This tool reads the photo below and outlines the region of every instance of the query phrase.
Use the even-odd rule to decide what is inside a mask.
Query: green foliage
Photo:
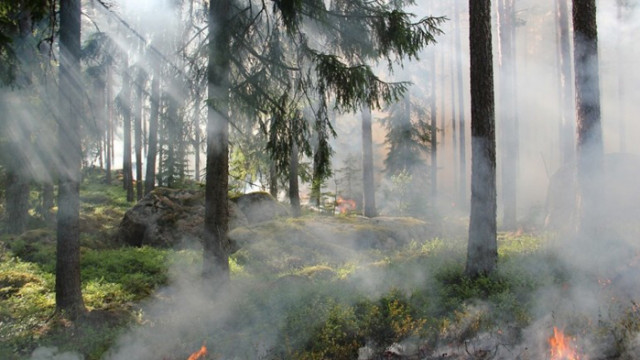
[[[140,248],[125,248],[109,250],[88,250],[83,253],[81,259],[81,274],[84,281],[95,281],[120,284],[123,290],[137,299],[143,298],[149,294],[158,286],[167,283],[167,268],[166,264],[168,257],[167,251],[146,247]]]

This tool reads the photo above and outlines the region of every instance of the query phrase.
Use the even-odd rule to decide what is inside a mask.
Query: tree
[[[209,92],[207,169],[205,211],[205,256],[204,275],[211,277],[219,271],[219,278],[228,279],[228,209],[226,192],[228,188],[228,140],[230,99],[239,112],[251,114],[248,118],[258,119],[257,112],[269,115],[284,93],[304,94],[303,100],[309,105],[310,94],[327,93],[325,99],[334,99],[336,108],[347,111],[355,111],[364,107],[379,108],[381,103],[398,100],[407,88],[407,83],[387,83],[376,76],[367,61],[387,60],[391,69],[393,63],[401,63],[405,57],[415,58],[421,49],[432,42],[443,19],[430,17],[414,22],[409,14],[400,9],[410,1],[395,1],[392,5],[366,1],[334,1],[341,6],[329,11],[323,2],[312,0],[274,2],[273,7],[264,6],[240,8],[233,6],[229,0],[212,1],[209,11],[209,61],[208,66]],[[292,44],[284,49],[288,55],[282,63],[266,55],[271,49],[267,45],[274,29],[281,26],[287,38],[282,44]],[[303,22],[313,22],[314,28],[328,47],[314,48]],[[272,75],[279,70],[287,74],[286,79],[295,79],[294,86],[288,87],[285,80],[274,89],[268,85],[278,81]],[[369,35],[361,39],[354,39],[354,26],[367,31],[356,33]],[[234,87],[230,86],[232,73]]]
[[[559,127],[559,132],[561,156],[562,163],[569,164],[575,162],[575,105],[573,71],[570,32],[570,18],[567,0],[556,0],[556,22],[557,58],[559,89],[559,96],[561,116]]]
[[[472,277],[489,274],[495,269],[497,261],[496,198],[495,108],[494,99],[491,23],[491,9],[490,0],[469,0],[470,33],[469,37],[470,45],[471,122],[472,144],[471,206],[467,257],[465,273]]]
[[[517,227],[517,168],[519,148],[517,106],[517,97],[515,53],[515,30],[516,26],[515,7],[515,0],[498,0],[500,60],[499,65],[500,122],[502,129],[501,135],[502,180],[503,222],[504,229],[513,230]]]
[[[151,85],[150,111],[149,124],[148,143],[145,182],[145,194],[147,194],[153,190],[155,186],[156,163],[157,157],[158,135],[158,129],[160,105],[160,74],[159,70],[156,66],[153,70]]]
[[[56,311],[63,313],[73,319],[79,316],[85,309],[81,292],[80,265],[79,193],[81,161],[82,157],[80,127],[81,129],[81,98],[82,84],[78,83],[79,75],[77,74],[81,50],[80,43],[81,22],[80,24],[81,8],[80,0],[60,0],[60,79],[59,83],[61,115],[59,121],[58,137],[59,141],[59,153],[61,168],[59,172],[59,179],[57,225],[56,274],[55,292],[56,296]]]
[[[118,97],[119,108],[123,119],[123,187],[126,191],[126,198],[128,202],[133,202],[135,198],[133,183],[132,162],[132,154],[131,133],[132,125],[131,118],[132,114],[131,107],[131,84],[132,80],[131,75],[131,70],[128,66],[125,59],[122,89]]]
[[[228,184],[229,166],[228,162],[229,150],[228,136],[229,132],[229,122],[230,60],[229,56],[231,35],[230,30],[231,0],[212,0],[209,5],[209,35],[207,77],[208,84],[207,121],[207,147],[205,201],[204,233],[203,244],[203,277],[212,281],[218,286],[229,281],[229,246],[228,231],[229,227]]]
[[[466,136],[465,113],[464,91],[463,78],[462,54],[461,43],[461,30],[460,11],[458,5],[460,1],[454,1],[454,18],[455,30],[456,76],[458,95],[458,128],[459,134],[458,138],[459,150],[459,164],[458,203],[462,206],[466,206],[467,198],[467,173],[466,150]],[[455,121],[455,114],[452,120]]]
[[[603,145],[601,121],[598,52],[597,39],[596,0],[573,0],[574,60],[577,124],[577,183],[578,187],[577,202],[577,225],[578,235],[593,238],[602,235],[603,220],[600,207],[604,189],[603,182]]]
[[[366,217],[373,217],[377,216],[377,211],[375,203],[375,188],[374,175],[373,152],[372,129],[372,120],[371,109],[368,107],[364,107],[362,111],[362,125],[363,149],[362,153],[363,185],[363,215]]]

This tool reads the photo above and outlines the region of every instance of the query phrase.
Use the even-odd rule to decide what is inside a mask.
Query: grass
[[[523,330],[533,325],[542,310],[536,305],[542,290],[551,287],[561,289],[570,280],[556,254],[548,250],[549,239],[541,234],[500,233],[498,271],[490,276],[471,279],[464,276],[466,245],[462,237],[428,235],[389,247],[358,247],[342,238],[352,223],[358,232],[377,234],[386,230],[368,228],[355,218],[340,216],[330,238],[317,235],[306,237],[311,218],[278,220],[258,228],[240,230],[245,241],[241,250],[230,258],[233,286],[230,291],[233,301],[218,304],[197,284],[202,260],[199,249],[168,250],[164,249],[119,247],[110,243],[117,225],[128,206],[120,186],[101,184],[99,174],[92,174],[82,185],[82,214],[88,229],[82,236],[81,268],[84,300],[90,315],[74,323],[53,314],[55,303],[54,288],[55,246],[53,229],[33,229],[20,236],[3,236],[0,241],[0,359],[19,359],[27,357],[37,348],[54,346],[60,351],[80,352],[86,359],[101,359],[123,334],[133,331],[136,337],[155,339],[159,332],[175,332],[176,341],[156,340],[149,356],[158,358],[182,359],[206,341],[213,357],[255,358],[260,351],[275,359],[355,359],[363,348],[379,355],[393,342],[427,355],[445,344],[458,346],[485,333],[504,334],[508,328],[515,338],[523,337]],[[640,307],[616,302],[607,315],[595,322],[575,321],[574,329],[591,329],[602,337],[613,338],[613,353],[622,354],[634,346],[633,340],[640,329]],[[322,218],[314,224],[320,235],[333,225]],[[463,233],[455,230],[447,234]]]

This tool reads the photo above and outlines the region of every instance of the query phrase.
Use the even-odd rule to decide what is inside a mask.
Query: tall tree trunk
[[[81,51],[80,42],[81,24],[80,20],[81,8],[80,0],[60,0],[60,92],[61,96],[60,107],[62,114],[59,120],[58,138],[59,142],[60,160],[57,224],[56,277],[55,289],[56,297],[56,311],[64,314],[73,319],[85,311],[81,292],[79,234],[79,209],[80,201],[79,192],[82,154],[80,133],[81,123],[80,113],[82,84],[78,83],[80,76],[77,72],[80,66],[79,61]]]
[[[458,136],[460,150],[459,151],[459,176],[458,203],[466,208],[467,200],[467,179],[466,148],[466,136],[464,90],[462,58],[461,39],[461,26],[458,1],[455,1],[455,11],[454,13],[456,30],[455,31],[456,65],[457,84],[458,96],[458,124],[459,138]]]
[[[134,140],[136,164],[136,199],[138,200],[142,199],[143,193],[142,160],[142,149],[143,145],[142,130],[142,110],[144,98],[143,97],[146,76],[144,72],[141,68],[137,68],[136,86],[135,87],[136,91],[135,104],[134,131]]]
[[[157,158],[158,130],[160,103],[160,85],[159,72],[156,68],[151,84],[150,114],[149,121],[148,146],[145,182],[145,194],[151,193],[155,186],[156,162]]]
[[[502,191],[503,213],[503,227],[507,230],[513,230],[517,228],[517,168],[519,148],[517,108],[517,93],[515,63],[515,15],[514,0],[498,0],[499,32],[500,80],[499,85],[500,103],[500,123],[502,127],[501,137],[502,143]]]
[[[495,112],[492,55],[491,14],[491,5],[489,0],[469,0],[470,34],[470,60],[472,159],[471,196],[471,206],[467,257],[465,273],[469,276],[475,277],[488,274],[494,271],[497,263],[496,202]]]
[[[122,105],[123,125],[123,187],[126,191],[126,198],[128,202],[134,202],[133,174],[132,173],[132,161],[131,128],[131,105],[130,101],[131,95],[131,75],[129,70],[126,70],[123,76],[123,82],[121,96]]]
[[[619,152],[627,152],[626,142],[625,119],[626,112],[625,109],[625,94],[624,90],[625,84],[625,73],[623,70],[624,66],[622,60],[622,39],[625,34],[621,31],[617,31],[616,46],[617,76],[617,110],[618,116],[617,116],[619,139]],[[623,15],[623,8],[625,0],[616,0],[618,25],[622,27]]]
[[[561,155],[561,159],[564,164],[569,164],[575,162],[575,107],[573,70],[572,67],[573,64],[571,46],[569,12],[567,0],[556,0],[556,12],[557,50],[558,74],[560,94],[559,98],[561,115],[559,133]]]
[[[290,137],[291,145],[290,161],[289,176],[289,197],[291,205],[292,211],[292,216],[297,217],[301,216],[301,208],[299,192],[298,171],[298,154],[299,156],[298,146],[292,133]],[[298,121],[298,119],[294,117],[291,121],[293,122]]]
[[[107,110],[106,119],[106,176],[105,180],[108,185],[111,185],[112,180],[111,169],[113,162],[113,101],[112,88],[113,84],[111,67],[107,64],[105,88],[106,96],[106,112]]]
[[[435,206],[436,205],[437,189],[437,174],[438,164],[437,160],[438,148],[437,123],[436,100],[436,80],[437,82],[436,73],[436,52],[432,48],[429,58],[431,62],[430,97],[430,117],[431,137],[430,141],[431,143],[430,164],[431,166],[430,171],[431,189],[430,187],[431,195],[431,200]]]
[[[194,108],[194,144],[193,142],[195,161],[194,169],[195,171],[194,176],[196,181],[200,181],[200,146],[201,142],[200,131],[200,109],[201,103],[200,99],[201,95],[199,90],[197,90]]]
[[[22,234],[26,229],[29,216],[28,212],[29,208],[29,184],[27,175],[25,172],[26,165],[25,160],[22,155],[23,151],[19,148],[18,144],[12,144],[11,156],[9,158],[10,165],[6,169],[6,179],[7,185],[5,193],[6,225],[7,234]]]
[[[26,230],[29,217],[29,184],[31,177],[29,173],[29,157],[25,150],[31,145],[31,130],[26,122],[21,119],[19,114],[11,115],[6,126],[8,128],[7,147],[3,150],[6,154],[6,188],[5,207],[7,215],[5,219],[7,233],[12,234],[20,234]],[[30,44],[35,43],[35,39],[32,34],[32,19],[30,9],[23,4],[20,8],[20,14],[17,20],[19,36],[17,47],[18,55],[23,62],[24,71],[18,73],[15,80],[18,86],[24,88],[25,94],[15,95],[16,100],[20,101],[25,98],[27,89],[31,86],[32,76],[31,71],[36,65],[34,60],[36,55],[34,49]],[[7,104],[7,107],[3,106],[4,109],[11,109],[16,104]],[[23,107],[28,104],[20,102]]]
[[[373,151],[372,128],[372,119],[371,110],[368,106],[362,109],[362,140],[363,152],[362,156],[363,170],[363,215],[370,218],[377,216],[377,212],[375,202],[375,191],[374,174]]]
[[[596,0],[573,0],[574,60],[577,120],[577,172],[578,190],[577,203],[578,207],[577,226],[578,234],[587,238],[599,238],[602,233],[604,224],[602,220],[601,201],[605,198],[602,193],[606,190],[603,185],[603,145],[601,121],[597,35],[596,14]]]
[[[229,78],[230,74],[229,51],[230,40],[229,23],[231,0],[218,0],[210,3],[209,16],[209,53],[207,78],[208,82],[208,95],[207,152],[205,206],[203,253],[203,277],[212,280],[215,285],[222,285],[229,281],[229,241],[228,237],[229,221],[228,195],[229,149],[229,124],[228,120],[229,112],[229,93],[230,89]]]
[[[275,161],[271,160],[270,159],[269,170],[269,191],[272,196],[277,199],[278,195],[278,178],[277,169]]]

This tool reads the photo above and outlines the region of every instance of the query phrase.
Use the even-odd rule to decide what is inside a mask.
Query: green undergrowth
[[[173,335],[179,337],[174,353],[159,353],[155,358],[184,359],[204,342],[209,346],[210,358],[248,358],[291,359],[355,359],[365,346],[382,359],[385,348],[395,343],[414,345],[425,355],[444,344],[458,344],[484,333],[505,333],[507,328],[517,336],[539,316],[535,303],[542,289],[554,286],[561,289],[570,280],[557,256],[547,246],[551,240],[543,235],[523,233],[500,233],[498,240],[499,259],[497,271],[492,275],[472,279],[465,276],[466,240],[461,229],[421,236],[410,236],[404,241],[387,240],[387,230],[378,225],[369,226],[359,217],[343,216],[337,218],[305,216],[301,219],[280,219],[255,228],[239,229],[237,234],[243,241],[241,249],[230,258],[231,277],[233,286],[232,300],[222,305],[224,317],[217,317],[190,304],[205,304],[214,301],[206,297],[184,301],[186,289],[198,284],[202,263],[201,249],[170,250],[147,247],[137,248],[116,246],[112,241],[117,226],[129,205],[119,184],[104,184],[100,172],[86,175],[81,191],[84,233],[81,237],[81,269],[84,301],[89,313],[80,319],[71,322],[61,314],[55,314],[55,230],[46,227],[34,228],[19,236],[1,236],[0,241],[0,359],[28,359],[34,349],[45,346],[80,353],[86,359],[101,359],[116,343],[119,337],[135,329],[152,333],[170,331],[172,319],[189,316],[195,319],[195,324]],[[584,325],[614,338],[620,352],[631,346],[630,339],[640,331],[639,306],[619,304],[614,316]],[[160,306],[170,310],[153,313],[147,310],[149,306]],[[404,224],[415,225],[417,220],[407,219]]]

